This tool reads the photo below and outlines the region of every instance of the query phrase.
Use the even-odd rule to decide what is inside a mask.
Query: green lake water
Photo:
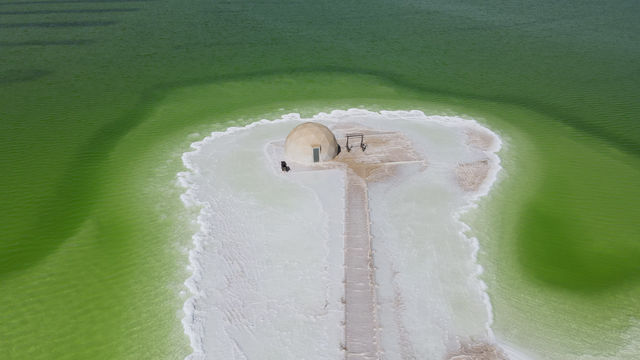
[[[183,283],[189,275],[187,255],[196,215],[184,209],[175,175],[183,170],[181,154],[210,132],[296,111],[309,116],[321,111],[362,107],[372,110],[419,109],[429,114],[452,114],[476,119],[503,137],[502,170],[490,196],[465,218],[482,245],[479,257],[493,305],[495,331],[498,338],[544,358],[564,359],[581,354],[632,359],[640,356],[640,205],[640,3],[636,1],[466,1],[314,1],[145,1],[89,0],[11,1],[0,1],[0,276],[0,359],[182,359],[190,353],[189,340],[183,332],[181,307],[187,296]]]

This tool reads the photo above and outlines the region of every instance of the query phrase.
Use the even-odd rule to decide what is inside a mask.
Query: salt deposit
[[[193,145],[194,150],[184,154],[183,160],[189,171],[179,174],[180,183],[187,189],[183,197],[184,204],[201,207],[198,222],[201,230],[194,236],[194,246],[190,253],[192,276],[186,283],[193,295],[185,304],[184,326],[193,347],[192,359],[340,359],[345,357],[344,268],[345,170],[330,164],[319,171],[293,165],[290,173],[280,172],[278,143],[297,125],[308,120],[292,113],[276,121],[263,121],[212,135]],[[375,309],[379,357],[386,359],[438,359],[480,349],[489,353],[495,342],[491,329],[492,314],[484,283],[478,278],[483,269],[476,263],[477,241],[462,234],[469,228],[459,220],[461,213],[469,209],[479,197],[487,193],[499,168],[500,139],[474,121],[454,117],[428,116],[418,111],[384,111],[379,113],[353,109],[319,114],[312,119],[334,129],[337,134],[348,124],[404,134],[421,162],[409,162],[369,183],[368,191],[375,276]]]

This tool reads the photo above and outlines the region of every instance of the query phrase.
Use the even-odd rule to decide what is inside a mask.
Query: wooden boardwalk
[[[367,183],[351,169],[347,169],[346,192],[345,234],[344,239],[345,249],[345,343],[347,360],[371,360],[380,358],[376,304],[376,294],[370,230],[370,225]]]
[[[306,165],[296,164],[296,172],[325,170],[331,168],[340,168],[346,170],[345,201],[344,249],[345,302],[344,337],[345,359],[350,360],[381,360],[383,352],[380,340],[380,330],[378,322],[375,270],[373,260],[367,183],[384,181],[395,176],[397,166],[416,163],[426,169],[426,161],[413,148],[411,141],[400,133],[374,130],[357,123],[341,123],[332,129],[343,149],[333,161],[314,165]],[[346,136],[349,132],[363,134],[367,146],[364,152],[359,145],[359,141],[355,142],[351,152],[346,150]],[[281,152],[285,142],[279,142],[278,145]]]

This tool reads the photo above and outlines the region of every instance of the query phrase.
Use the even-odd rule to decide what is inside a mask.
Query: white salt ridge
[[[185,283],[193,295],[185,303],[183,324],[193,349],[190,359],[344,359],[341,347],[344,335],[343,275],[344,173],[334,170],[283,174],[269,152],[271,142],[283,140],[291,129],[303,121],[317,121],[329,126],[345,121],[379,129],[403,132],[428,161],[425,172],[407,164],[392,181],[370,184],[369,192],[378,297],[378,313],[384,359],[424,358],[442,358],[463,342],[496,342],[491,329],[492,311],[485,284],[479,278],[483,268],[477,263],[478,240],[464,236],[471,229],[460,221],[460,215],[474,207],[479,198],[488,193],[500,168],[497,153],[501,146],[499,137],[473,120],[444,116],[427,116],[419,111],[371,111],[353,109],[319,114],[310,119],[303,119],[296,113],[275,121],[263,120],[243,127],[215,133],[192,145],[194,151],[183,154],[183,160],[189,171],[179,174],[179,183],[187,189],[182,198],[186,206],[198,206],[200,231],[194,236],[189,258],[192,275]],[[456,182],[455,167],[458,163],[488,159],[490,166],[488,178],[476,192],[464,192]],[[468,145],[465,132],[471,128],[493,139],[490,148],[484,150]]]

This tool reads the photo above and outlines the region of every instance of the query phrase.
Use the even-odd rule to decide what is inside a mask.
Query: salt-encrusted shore
[[[477,239],[463,236],[468,227],[459,221],[460,214],[472,207],[479,197],[487,194],[500,167],[496,153],[500,148],[500,138],[474,121],[452,117],[426,116],[418,111],[371,112],[353,109],[318,115],[310,120],[322,122],[331,127],[340,141],[347,132],[364,132],[368,150],[362,154],[358,148],[341,154],[333,162],[322,165],[326,174],[293,164],[291,174],[281,174],[276,165],[282,153],[278,146],[290,129],[304,120],[294,114],[274,122],[262,121],[243,128],[217,133],[194,145],[195,151],[182,157],[189,171],[180,175],[181,183],[188,189],[183,198],[186,204],[196,204],[203,209],[198,220],[202,230],[194,236],[194,248],[189,255],[194,275],[186,283],[193,295],[185,304],[184,330],[190,337],[194,351],[190,358],[273,359],[310,357],[324,359],[428,358],[483,359],[482,354],[499,354],[491,328],[491,309],[484,285],[479,278],[482,268],[476,263]],[[306,257],[311,267],[318,263],[316,277],[327,291],[315,293],[323,299],[303,298],[310,306],[289,306],[271,286],[263,290],[275,294],[273,305],[268,313],[305,317],[305,311],[316,313],[307,324],[311,338],[306,338],[295,323],[276,325],[262,323],[260,300],[260,281],[269,280],[275,264],[258,266],[259,272],[249,284],[240,286],[229,283],[260,263],[261,254],[232,251],[219,260],[227,247],[244,247],[238,241],[256,241],[242,236],[233,239],[237,227],[256,225],[214,214],[229,205],[215,207],[219,198],[227,199],[232,195],[224,192],[230,187],[254,206],[271,206],[253,189],[252,178],[242,179],[240,174],[230,175],[232,186],[221,180],[225,171],[219,148],[231,153],[235,145],[240,153],[253,153],[258,160],[243,163],[243,172],[248,165],[260,168],[260,183],[272,181],[285,185],[280,197],[296,197],[296,188],[311,189],[316,199],[311,201],[324,209],[321,241],[325,256]],[[400,258],[407,251],[406,238],[395,238],[399,228],[422,230],[410,217],[406,226],[393,227],[393,215],[384,217],[396,205],[384,196],[427,179],[449,195],[422,209],[409,201],[404,207],[429,213],[440,206],[449,220],[441,227],[434,216],[433,231],[448,239],[445,253],[425,253],[414,274],[403,268],[414,260]],[[438,289],[449,275],[439,272],[436,263],[450,259],[461,264],[451,293]],[[287,281],[279,286],[300,286],[299,292],[313,287],[313,273],[309,272],[300,283]],[[225,285],[212,289],[206,282],[208,277],[226,277]],[[458,313],[448,310],[450,301],[469,304],[468,309]],[[285,263],[294,262],[302,255],[295,250],[290,254],[278,254]],[[255,233],[266,239],[257,243],[266,247],[273,239],[264,231]],[[249,291],[258,303],[248,303],[237,297]],[[271,336],[283,332],[277,339],[288,339],[279,344],[273,344]],[[280,225],[263,219],[262,229]],[[215,219],[223,223],[223,227],[210,230]],[[256,357],[253,346],[268,348]],[[223,270],[230,266],[243,268],[240,272]],[[215,250],[204,247],[205,242],[216,243]],[[378,209],[370,209],[369,194]],[[259,339],[257,330],[263,330],[265,341]],[[445,140],[452,150],[437,144]],[[289,268],[294,271],[303,271],[302,265]],[[265,135],[250,136],[254,131],[263,131]],[[206,177],[217,178],[214,187]],[[452,226],[460,226],[458,232],[447,230]],[[202,266],[215,258],[213,267]],[[419,277],[428,274],[427,284]],[[214,144],[222,138],[226,138],[218,147]],[[441,238],[433,238],[433,247]],[[209,340],[213,336],[227,339]],[[340,180],[342,189],[335,189]],[[287,224],[292,230],[297,224]],[[235,350],[223,350],[224,345]]]

